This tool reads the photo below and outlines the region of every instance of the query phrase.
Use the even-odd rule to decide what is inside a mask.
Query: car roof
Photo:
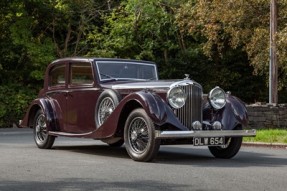
[[[154,62],[141,60],[129,59],[113,58],[105,58],[89,57],[67,57],[65,58],[61,58],[56,60],[51,63],[52,64],[54,64],[60,62],[77,61],[89,62],[96,61],[96,62],[99,61],[110,61],[127,62],[137,62],[151,64],[155,64]]]

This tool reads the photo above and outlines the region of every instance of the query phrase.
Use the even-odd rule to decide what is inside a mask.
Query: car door
[[[66,125],[66,110],[67,102],[66,104],[67,93],[67,89],[66,91],[67,85],[67,80],[66,75],[67,77],[66,63],[58,63],[54,64],[49,71],[48,88],[47,95],[49,98],[54,110],[54,114],[56,115],[57,121],[57,130],[60,131],[65,131]]]
[[[99,95],[99,89],[95,87],[94,75],[93,72],[92,65],[90,62],[78,61],[73,61],[69,63],[69,82],[68,86],[67,109],[67,131],[71,133],[87,133],[92,131],[96,129],[95,120],[95,110],[97,99]]]

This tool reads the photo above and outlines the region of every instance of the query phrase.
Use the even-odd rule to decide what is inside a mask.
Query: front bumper
[[[192,131],[194,130],[188,131],[162,131],[156,130],[155,133],[155,138],[158,139],[180,139],[198,137],[255,137],[256,135],[256,130],[254,129],[250,130],[212,130]]]

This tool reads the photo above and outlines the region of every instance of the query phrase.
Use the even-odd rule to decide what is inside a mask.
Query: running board
[[[49,131],[48,134],[54,136],[59,136],[74,137],[86,137],[92,134],[94,132],[83,133],[77,134],[79,133],[71,133],[61,132],[53,131]]]

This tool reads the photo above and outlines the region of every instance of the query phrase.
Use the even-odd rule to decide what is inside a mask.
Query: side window
[[[90,63],[72,63],[71,66],[71,78],[70,83],[73,85],[89,85],[93,84],[94,81],[93,78],[92,68]]]
[[[50,71],[49,84],[49,86],[54,86],[65,85],[65,65],[61,65],[53,67]]]

